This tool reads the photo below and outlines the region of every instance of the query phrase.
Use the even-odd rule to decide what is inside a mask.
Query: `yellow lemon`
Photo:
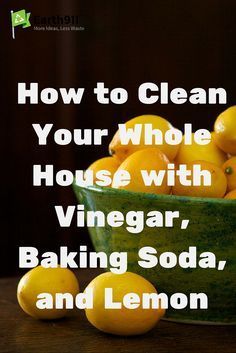
[[[134,273],[128,272],[121,274],[114,274],[110,272],[100,275],[90,282],[87,288],[93,289],[93,308],[85,310],[87,318],[92,325],[104,332],[117,335],[134,335],[143,334],[152,329],[164,314],[166,310],[162,309],[142,308],[142,297],[143,293],[157,293],[157,292],[153,285],[144,278]],[[123,297],[130,293],[134,293],[139,296],[141,305],[136,308],[131,309],[124,306]],[[105,308],[105,288],[111,288],[113,291],[113,301],[121,303],[121,308],[117,309]]]
[[[155,147],[155,144],[151,145],[144,145],[144,128],[142,131],[139,145],[135,145],[130,142],[126,145],[121,145],[119,130],[115,134],[109,146],[109,150],[112,155],[116,156],[121,161],[122,161],[135,152],[146,148]],[[133,118],[125,123],[127,129],[134,128],[136,124],[140,124],[144,127],[144,124],[152,124],[152,129],[159,129],[164,135],[166,131],[174,127],[168,121],[160,116],[153,115],[144,115]],[[179,145],[170,145],[165,142],[163,137],[163,144],[156,146],[163,152],[164,152],[169,159],[172,160],[174,159],[179,149]]]
[[[225,199],[236,199],[236,189],[235,189],[231,191],[225,195]]]
[[[200,145],[195,142],[193,137],[193,141],[191,145],[186,145],[182,142],[179,149],[175,162],[178,164],[186,164],[195,160],[202,160],[206,161],[211,162],[221,167],[224,162],[225,162],[227,158],[225,153],[218,148],[215,142],[214,134],[212,134],[212,138],[209,144],[205,145]]]
[[[163,153],[157,148],[148,148],[134,153],[127,158],[125,160],[120,166],[117,171],[124,170],[130,173],[130,184],[123,186],[117,185],[115,180],[113,180],[112,187],[122,189],[138,192],[154,193],[159,194],[169,194],[171,187],[167,185],[167,178],[166,173],[163,179],[162,185],[158,186],[153,184],[149,186],[145,185],[142,177],[141,170],[145,170],[148,174],[152,170],[158,172],[161,170],[167,170],[169,161],[168,160],[164,153]]]
[[[193,171],[193,165],[200,165],[202,170],[208,170],[211,174],[211,186],[205,186],[204,185],[198,186],[185,186],[180,183],[179,177],[175,177],[175,186],[173,186],[172,191],[173,195],[187,196],[202,197],[221,198],[225,195],[227,187],[227,181],[225,176],[221,168],[214,164],[209,162],[203,161],[198,161],[198,160],[186,164],[188,170]],[[193,180],[193,176],[192,178],[188,180]]]
[[[236,189],[236,157],[233,157],[226,161],[222,167],[227,179],[227,190],[230,191]]]
[[[18,285],[17,292],[17,297],[19,304],[24,311],[29,315],[35,318],[42,319],[57,319],[65,316],[68,310],[64,309],[38,309],[36,306],[37,296],[42,293],[49,293],[53,296],[57,293],[70,293],[74,296],[79,293],[79,286],[78,281],[76,277],[73,272],[68,269],[60,268],[61,267],[53,268],[46,268],[39,266],[34,268],[25,274],[21,279]]]
[[[217,118],[214,125],[215,135],[215,140],[217,144],[224,152],[232,154],[236,154],[236,106],[232,106],[220,114]]]
[[[99,159],[92,163],[88,168],[88,170],[92,170],[94,173],[95,176],[97,172],[101,170],[106,170],[110,172],[111,174],[111,178],[113,178],[113,176],[117,169],[119,168],[120,164],[119,160],[117,158],[113,157],[106,157]],[[95,180],[96,182],[96,177]]]

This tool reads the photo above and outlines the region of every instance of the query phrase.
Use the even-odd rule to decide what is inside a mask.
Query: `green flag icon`
[[[20,26],[20,25],[24,28],[30,27],[31,25],[29,20],[30,14],[31,13],[26,13],[26,11],[25,10],[21,10],[16,12],[11,12],[12,27]]]

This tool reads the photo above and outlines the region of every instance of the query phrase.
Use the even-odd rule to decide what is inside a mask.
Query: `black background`
[[[235,72],[236,52],[235,48],[236,26],[236,0],[191,0],[115,1],[109,0],[91,1],[87,0],[45,1],[1,1],[0,15],[1,57],[1,116],[3,131],[1,135],[1,243],[0,258],[0,275],[13,274],[17,272],[18,246],[35,246],[42,250],[56,250],[61,245],[67,245],[75,251],[79,243],[90,243],[86,230],[77,230],[74,223],[70,229],[60,229],[52,206],[56,204],[68,205],[77,203],[70,187],[32,187],[32,164],[54,164],[56,169],[84,169],[94,160],[107,154],[107,145],[119,122],[123,122],[137,115],[152,113],[167,117],[177,128],[182,128],[184,122],[192,122],[194,129],[201,127],[211,129],[216,116],[227,106],[211,105],[159,105],[143,105],[138,101],[137,90],[140,84],[147,81],[155,82],[168,81],[171,88],[182,87],[188,90],[194,87],[224,87],[228,94],[228,106],[235,104]],[[99,147],[58,146],[50,140],[48,146],[37,146],[37,140],[31,123],[53,123],[56,128],[108,128],[110,132],[106,145]],[[17,105],[17,82],[38,82],[41,89],[48,87],[84,87],[86,92],[81,104],[65,106],[60,103],[52,105]],[[25,9],[33,15],[47,16],[54,15],[78,15],[84,31],[76,32],[38,32],[30,28],[24,29],[16,27],[16,40],[11,38],[10,9],[15,11]],[[129,101],[123,105],[99,105],[92,93],[97,81],[103,81],[109,88],[124,87],[129,91]]]

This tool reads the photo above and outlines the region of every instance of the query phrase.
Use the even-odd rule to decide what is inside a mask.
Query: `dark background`
[[[61,245],[67,245],[75,251],[80,242],[89,244],[87,230],[77,230],[75,224],[69,229],[59,227],[53,205],[57,204],[68,205],[77,203],[70,187],[32,187],[32,164],[54,164],[56,169],[84,169],[94,160],[107,154],[107,145],[119,122],[123,122],[137,115],[148,113],[158,114],[167,118],[178,128],[182,128],[184,122],[192,122],[195,130],[201,127],[211,129],[216,116],[227,106],[211,105],[159,105],[144,105],[138,102],[137,89],[140,84],[147,81],[155,82],[168,81],[171,88],[180,87],[187,89],[194,87],[224,87],[228,93],[228,106],[235,104],[235,72],[236,52],[235,48],[236,26],[236,0],[187,0],[120,1],[102,0],[98,1],[80,0],[7,1],[3,0],[0,7],[1,65],[1,117],[3,130],[1,136],[1,217],[0,276],[17,273],[18,253],[18,246],[35,246],[42,250],[56,250]],[[56,128],[108,128],[110,132],[106,145],[99,147],[80,147],[72,145],[61,147],[51,141],[47,146],[37,146],[37,140],[31,123],[53,123]],[[52,105],[17,105],[17,82],[38,82],[41,89],[48,87],[85,87],[86,93],[81,105],[63,105],[59,103]],[[27,29],[16,27],[16,40],[11,39],[10,10],[15,11],[25,9],[33,15],[79,15],[80,25],[86,28],[80,32],[35,32],[32,27]],[[123,105],[99,105],[92,93],[97,81],[104,81],[108,87],[125,87],[129,93],[129,101]]]

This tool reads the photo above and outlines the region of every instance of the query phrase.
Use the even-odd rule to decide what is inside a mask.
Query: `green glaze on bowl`
[[[131,210],[148,212],[154,210],[163,211],[179,211],[181,219],[190,219],[188,229],[180,230],[180,223],[178,219],[175,228],[152,228],[146,227],[142,233],[136,234],[129,233],[125,227],[113,228],[109,226],[102,228],[90,227],[89,232],[96,251],[104,251],[107,255],[115,251],[128,251],[128,270],[142,275],[155,285],[159,293],[164,292],[169,296],[178,292],[187,294],[204,292],[208,295],[209,305],[208,310],[194,310],[189,309],[177,310],[169,309],[166,316],[168,319],[179,320],[185,322],[197,322],[235,324],[236,318],[236,200],[231,200],[184,197],[138,193],[109,188],[93,187],[81,188],[74,184],[74,190],[79,202],[85,205],[85,210],[101,210],[106,214],[117,209],[125,214]],[[151,269],[144,269],[138,265],[138,252],[140,248],[146,246],[151,246],[158,250],[157,255],[166,251],[171,251],[177,255],[183,251],[187,251],[190,246],[196,246],[199,254],[206,251],[213,252],[218,260],[226,260],[227,264],[222,272],[215,269],[183,269],[178,266],[171,269],[165,269],[158,266]]]

